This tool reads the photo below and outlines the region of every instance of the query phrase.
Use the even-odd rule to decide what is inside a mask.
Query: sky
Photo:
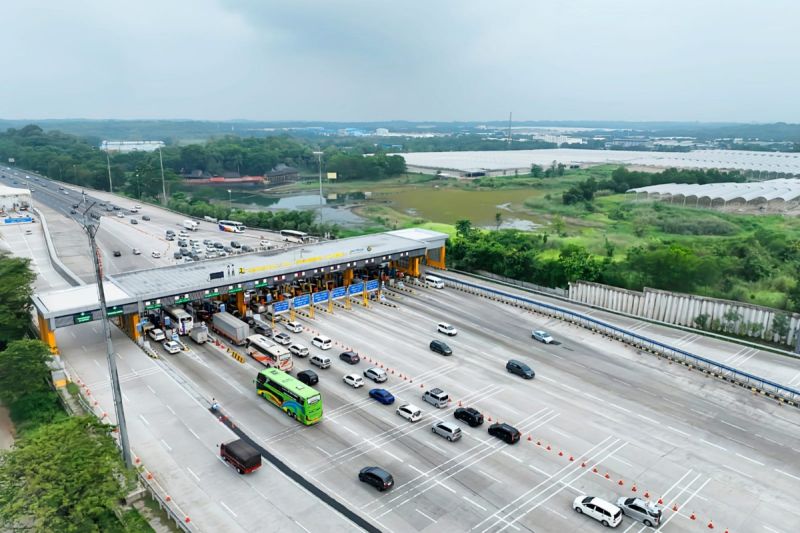
[[[800,3],[796,0],[410,0],[395,2],[368,0],[54,0],[3,1],[0,34],[0,119],[41,118],[362,121],[400,120],[423,121],[505,120],[512,111],[515,120],[575,120],[800,122],[800,70],[798,66]]]

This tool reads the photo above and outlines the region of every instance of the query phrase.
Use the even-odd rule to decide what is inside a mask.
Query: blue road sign
[[[363,283],[357,283],[359,284],[354,284],[349,286],[349,293],[350,295],[362,293],[364,289]]]
[[[278,313],[280,313],[285,312],[289,310],[289,302],[287,301],[278,301],[273,304],[273,312],[277,314]]]
[[[313,293],[313,304],[317,304],[328,301],[329,297],[329,295],[327,291],[323,291],[319,292]]]
[[[337,287],[333,289],[332,288],[331,295],[332,299],[334,300],[342,298],[346,295],[346,288],[344,287]]]
[[[310,295],[306,294],[304,295],[298,296],[293,299],[293,307],[296,309],[307,307],[310,303]]]
[[[367,290],[368,292],[372,292],[378,290],[379,285],[379,281],[377,280],[368,280],[366,286],[367,286]]]

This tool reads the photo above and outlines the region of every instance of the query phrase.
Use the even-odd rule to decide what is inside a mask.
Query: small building
[[[284,164],[280,164],[265,174],[265,181],[267,185],[274,185],[300,180],[299,172],[296,168],[290,167]]]
[[[32,222],[32,218],[28,212],[31,202],[31,191],[28,189],[8,187],[0,185],[0,224],[6,224],[25,223]]]

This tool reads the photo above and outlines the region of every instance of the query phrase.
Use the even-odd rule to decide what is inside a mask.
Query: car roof
[[[313,370],[307,369],[309,370],[305,370],[298,373],[299,376],[301,374],[306,375],[316,375],[316,374]]]
[[[592,500],[588,503],[591,503],[608,511],[614,513],[620,510],[617,506],[609,502],[597,497],[592,497]]]
[[[428,391],[429,392],[432,394],[440,394],[444,392],[442,389],[438,388],[434,388]]]
[[[362,473],[372,473],[377,475],[381,477],[391,477],[390,473],[382,468],[377,466],[369,466],[371,467],[366,467],[361,470]]]
[[[397,408],[401,409],[399,408],[405,408],[413,411],[415,410],[419,410],[421,409],[412,404],[408,403],[404,404],[403,404]]]

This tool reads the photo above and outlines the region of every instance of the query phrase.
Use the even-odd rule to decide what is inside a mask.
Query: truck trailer
[[[220,456],[227,462],[234,466],[239,474],[244,474],[252,472],[258,469],[261,465],[261,457],[260,452],[241,439],[225,443],[220,444]]]
[[[208,338],[208,328],[202,323],[194,327],[190,330],[189,335],[190,337],[195,343],[200,344],[207,342]]]
[[[195,221],[186,219],[188,220],[183,220],[183,227],[188,230],[193,231],[197,231],[199,228],[199,223]]]
[[[212,330],[228,339],[235,345],[244,345],[249,334],[249,328],[248,324],[238,319],[232,315],[226,312],[219,312],[213,315],[212,322]]]

